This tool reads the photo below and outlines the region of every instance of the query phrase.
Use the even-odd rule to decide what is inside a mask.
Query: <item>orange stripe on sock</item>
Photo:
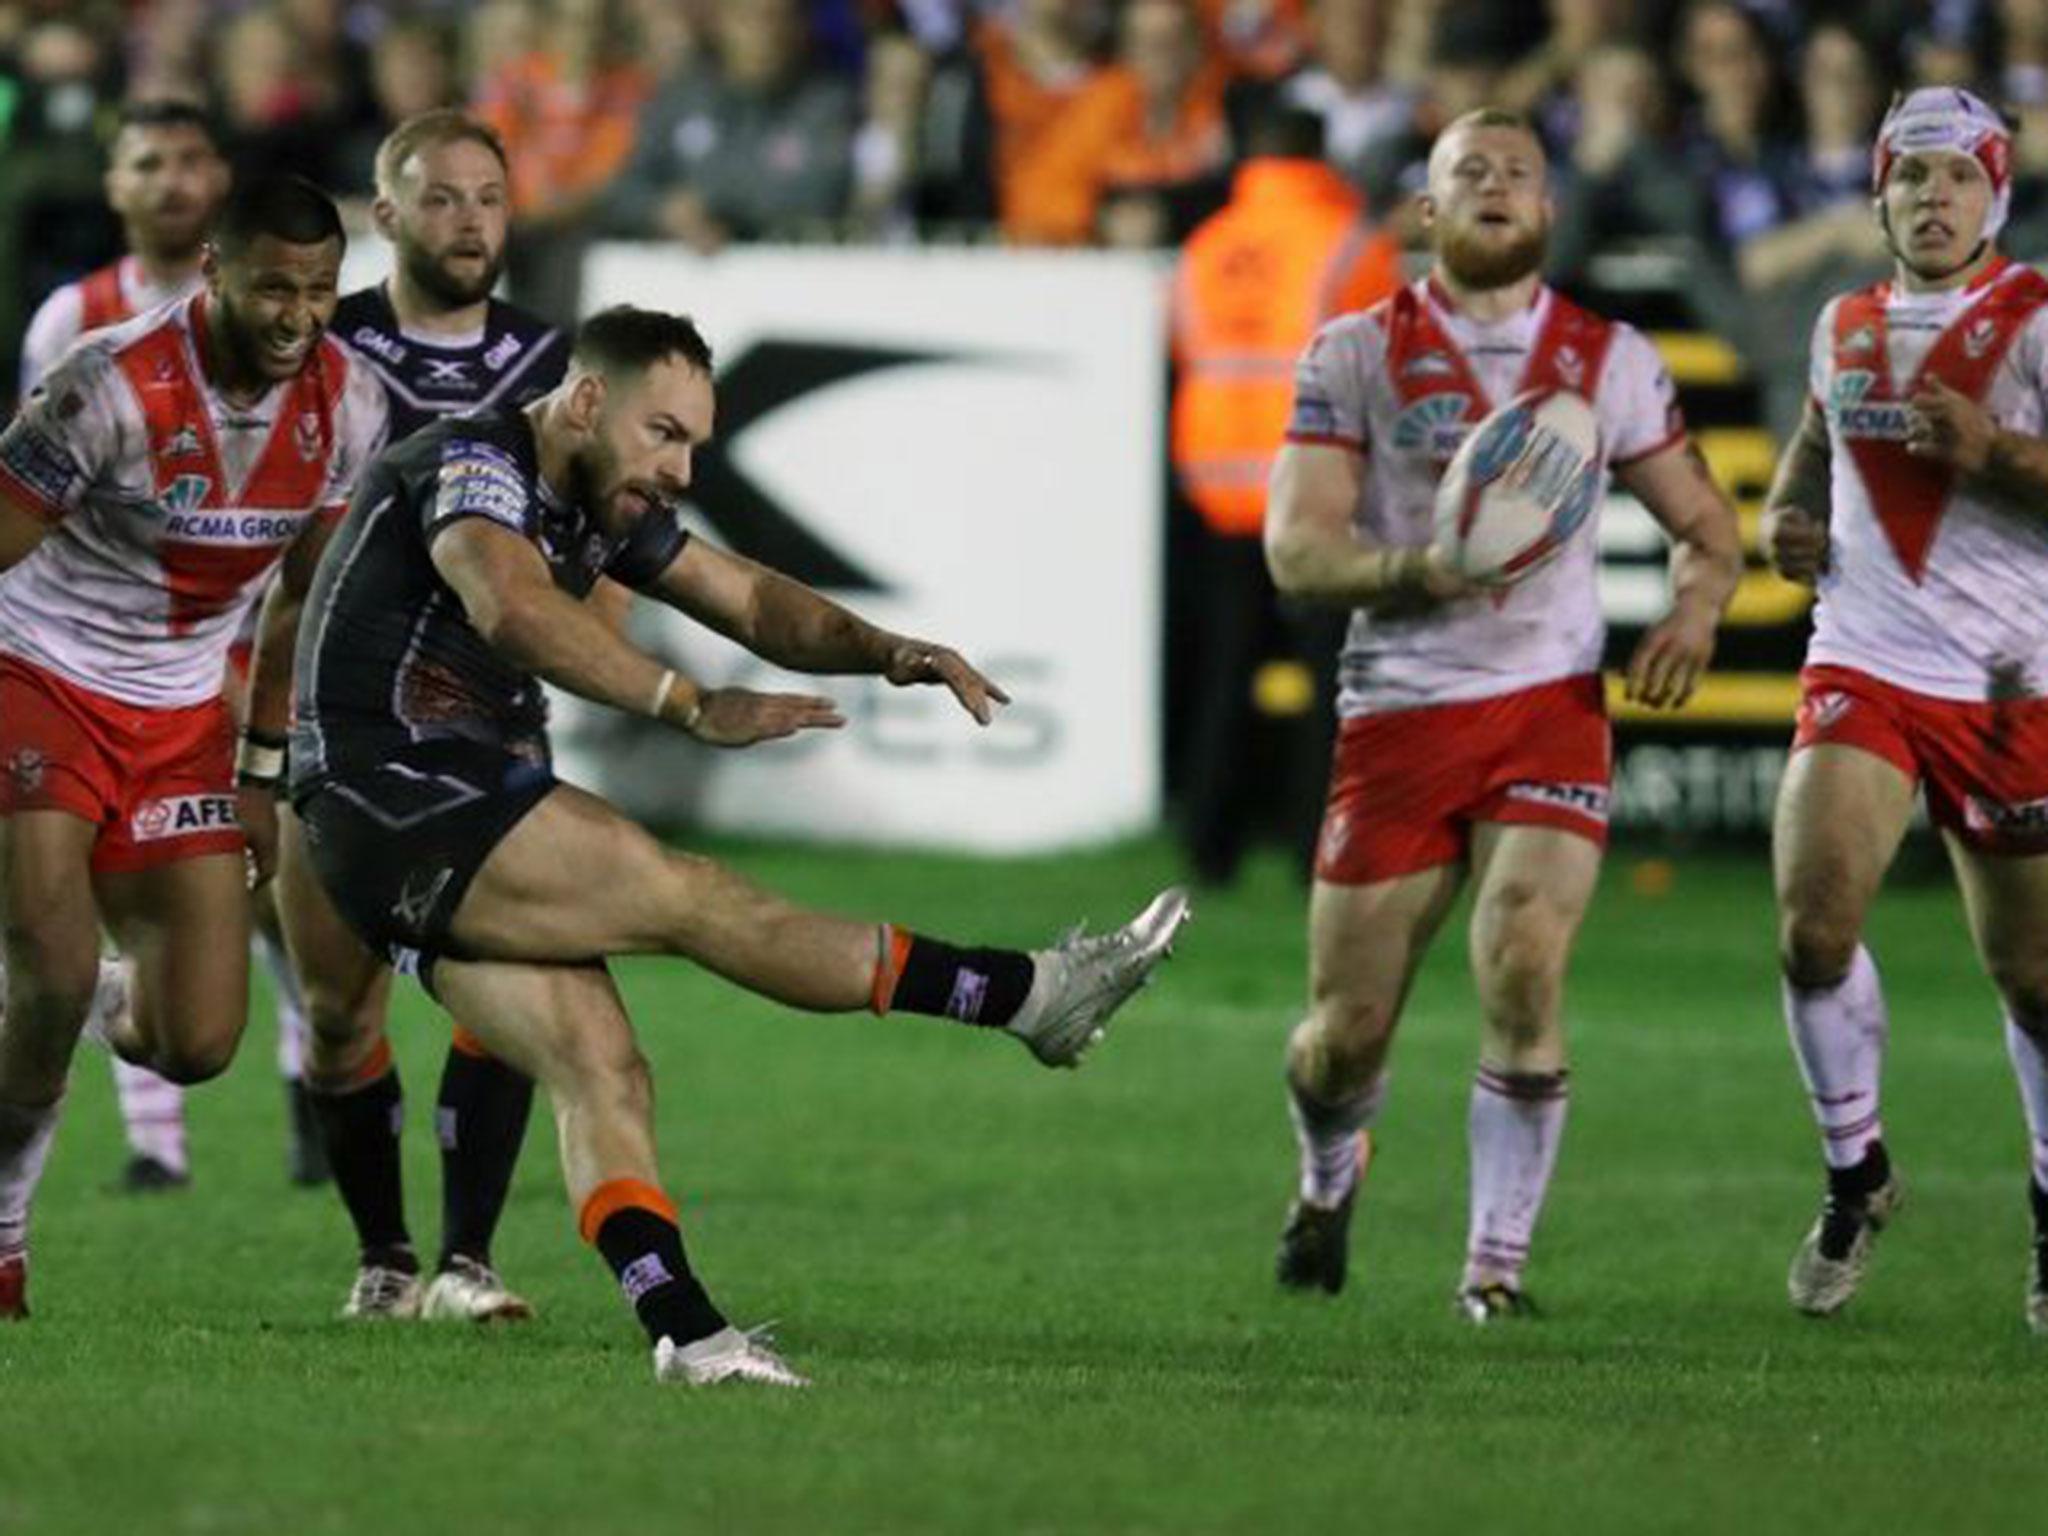
[[[619,1178],[603,1182],[594,1189],[582,1205],[579,1215],[579,1232],[584,1242],[594,1244],[599,1231],[612,1216],[623,1210],[636,1208],[647,1210],[674,1224],[678,1222],[678,1209],[659,1188],[642,1180],[631,1178]]]
[[[458,1024],[453,1026],[450,1043],[453,1050],[467,1057],[483,1060],[493,1059],[490,1052],[479,1038]]]
[[[883,924],[878,931],[878,950],[876,967],[871,993],[871,1010],[879,1016],[888,1014],[898,981],[902,974],[913,944],[913,934],[892,924]]]

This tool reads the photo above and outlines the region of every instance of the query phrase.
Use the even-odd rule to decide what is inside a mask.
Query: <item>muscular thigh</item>
[[[2029,1016],[2048,1017],[2048,855],[2013,856],[1993,854],[1974,849],[1953,833],[1945,837],[1958,875],[1972,932],[1983,964],[2009,1001]]]
[[[335,1018],[361,1016],[365,1031],[380,1028],[390,972],[382,956],[373,951],[344,920],[320,882],[307,848],[304,824],[288,809],[280,811],[280,856],[277,877],[269,887],[291,961],[312,1010],[324,1028],[331,1030]]]
[[[1484,823],[1475,829],[1473,850],[1476,889],[1471,938],[1475,962],[1483,971],[1502,950],[1555,945],[1560,961],[1576,932],[1596,887],[1603,852],[1601,844],[1576,833],[1541,825]]]
[[[165,1045],[229,1042],[238,1038],[246,1018],[250,920],[245,857],[239,850],[180,860],[137,871],[100,873],[96,882],[107,925],[117,944],[136,963],[136,1023],[144,1038]]]
[[[93,824],[63,811],[24,811],[0,819],[0,909],[13,945],[28,943],[40,956],[61,957],[66,963],[89,970],[97,960],[100,918],[89,865],[97,830]]]
[[[1458,865],[1446,864],[1419,872],[1369,884],[1351,885],[1319,881],[1313,887],[1310,906],[1311,999],[1315,1007],[1377,1012],[1390,1020],[1398,1011],[1422,957],[1452,903],[1463,878]]]
[[[1898,848],[1913,810],[1914,783],[1888,760],[1856,747],[1822,744],[1793,752],[1780,790],[1773,831],[1773,865],[1779,904],[1789,915],[1824,917],[1858,928]]]

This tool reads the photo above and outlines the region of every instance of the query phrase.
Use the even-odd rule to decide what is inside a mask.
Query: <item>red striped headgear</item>
[[[1993,188],[1993,202],[1981,237],[1987,242],[1994,240],[2010,215],[2012,134],[2000,114],[1969,91],[1948,87],[1923,87],[1908,94],[1894,104],[1881,124],[1873,154],[1872,191],[1881,196],[1891,169],[1903,154],[1926,151],[1951,152],[1972,156],[1982,165]]]

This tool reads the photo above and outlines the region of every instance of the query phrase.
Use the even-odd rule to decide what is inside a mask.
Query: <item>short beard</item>
[[[488,265],[473,283],[463,283],[453,278],[426,252],[416,247],[401,247],[401,260],[407,276],[416,290],[443,309],[465,308],[488,298],[497,283],[503,267],[503,256]]]
[[[1437,256],[1450,276],[1464,287],[1481,291],[1507,287],[1540,270],[1545,256],[1548,232],[1547,226],[1525,232],[1507,246],[1484,245],[1446,227],[1437,245]]]

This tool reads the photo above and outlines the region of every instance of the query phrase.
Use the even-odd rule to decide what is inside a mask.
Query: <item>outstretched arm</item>
[[[1688,440],[1617,470],[1621,485],[1639,499],[1675,542],[1671,563],[1672,605],[1666,616],[1644,636],[1631,659],[1626,678],[1626,697],[1653,707],[1679,707],[1690,697],[1712,658],[1717,626],[1742,576],[1743,562],[1736,511],[1713,479],[1699,451]]]
[[[1009,696],[949,647],[880,629],[801,583],[749,559],[719,549],[701,539],[692,539],[659,578],[653,591],[665,601],[775,665],[812,674],[878,674],[897,686],[943,683],[979,724],[989,724],[995,705],[1009,703]]]
[[[1264,534],[1267,565],[1277,588],[1288,596],[1349,607],[1399,607],[1445,600],[1471,591],[1468,583],[1449,569],[1434,550],[1367,545],[1356,536],[1351,521],[1363,484],[1364,458],[1352,448],[1322,444],[1289,443],[1279,451],[1270,480]]]
[[[555,586],[543,557],[527,539],[484,517],[470,517],[442,526],[430,547],[434,565],[462,602],[469,621],[488,645],[515,665],[581,697],[628,712],[652,717],[714,745],[738,746],[845,723],[830,700],[813,696],[756,693],[739,689],[706,690],[628,643],[597,606],[576,600]]]

